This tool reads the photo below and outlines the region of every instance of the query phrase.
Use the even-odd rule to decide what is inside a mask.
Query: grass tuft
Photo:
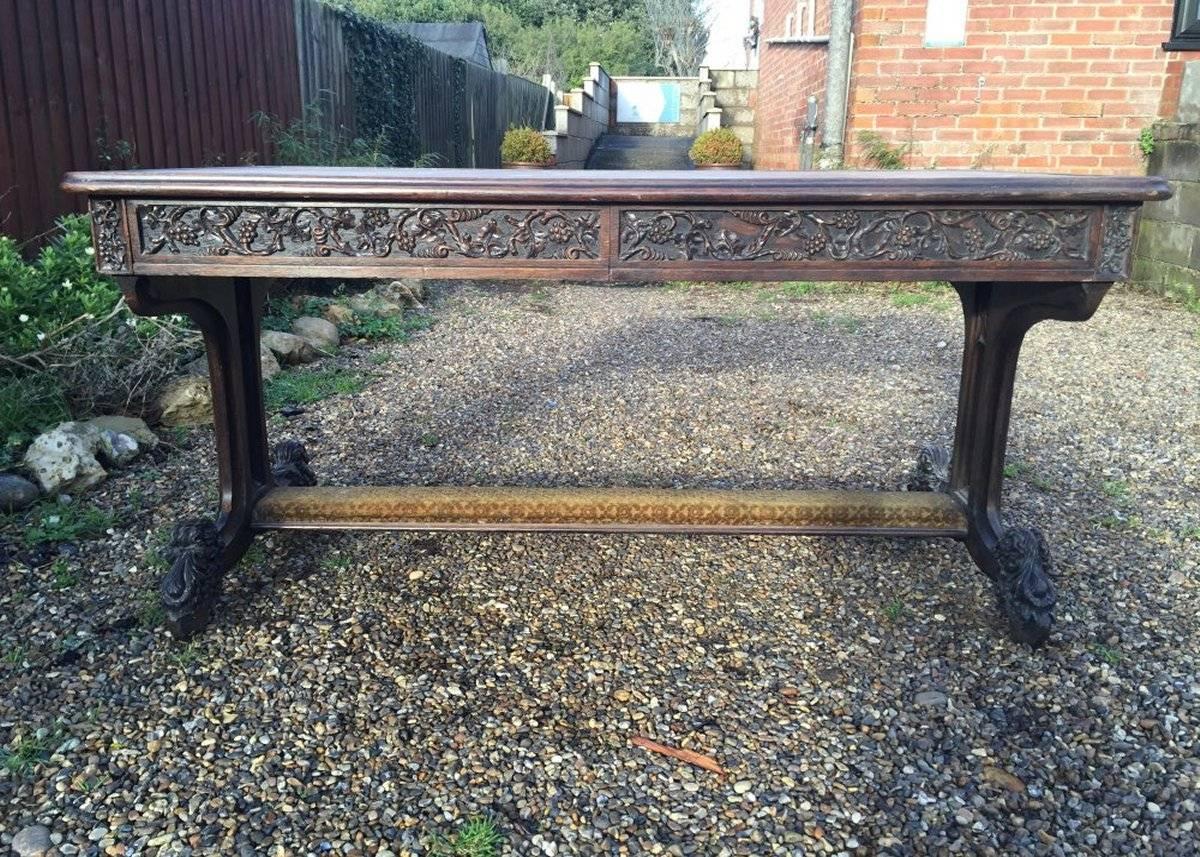
[[[267,383],[264,390],[264,403],[269,410],[277,410],[287,405],[301,405],[314,403],[334,395],[358,393],[365,388],[365,380],[356,373],[338,369],[311,370],[297,370],[281,373]]]
[[[504,841],[494,821],[489,818],[478,817],[468,820],[451,838],[441,837],[434,843],[433,853],[439,857],[495,857],[499,852],[499,845]]]

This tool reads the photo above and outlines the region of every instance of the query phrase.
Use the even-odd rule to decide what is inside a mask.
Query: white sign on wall
[[[942,47],[961,46],[965,44],[968,0],[928,0],[924,43],[926,47]]]
[[[617,87],[617,121],[623,123],[676,123],[680,122],[681,104],[680,83],[671,81],[637,80],[619,80]]]

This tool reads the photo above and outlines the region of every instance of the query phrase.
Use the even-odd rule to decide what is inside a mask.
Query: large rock
[[[53,846],[50,829],[40,825],[32,825],[24,828],[13,837],[11,844],[12,852],[18,857],[45,857],[51,850]]]
[[[268,380],[276,376],[281,370],[280,365],[273,352],[264,342],[260,342],[260,352],[261,376],[263,380]],[[206,355],[193,360],[184,367],[189,374],[207,378],[209,374],[209,368],[208,359]]]
[[[14,474],[0,473],[0,512],[11,513],[27,507],[36,501],[40,495],[39,489],[31,482]]]
[[[311,344],[303,338],[295,334],[276,331],[263,331],[261,335],[263,345],[277,357],[279,362],[285,365],[294,365],[314,362],[318,356]]]
[[[163,424],[169,426],[179,426],[211,423],[213,418],[212,396],[208,378],[196,375],[186,375],[175,379],[160,394],[157,401],[157,407]]]
[[[353,321],[356,313],[350,307],[343,304],[335,303],[331,303],[325,309],[322,316],[327,320],[336,325]]]
[[[141,452],[138,442],[133,436],[94,426],[84,422],[65,422],[37,437],[26,451],[22,464],[47,494],[83,491],[103,480],[108,476],[100,460],[119,467],[131,461]]]
[[[377,283],[371,291],[380,298],[384,300],[401,306],[422,307],[426,297],[426,291],[422,280],[408,278]]]
[[[160,443],[156,434],[148,427],[144,420],[136,417],[117,415],[107,415],[93,418],[85,421],[86,424],[103,431],[110,431],[127,435],[135,439],[140,446],[147,449],[154,449]]]
[[[330,351],[336,349],[339,343],[339,335],[336,325],[326,319],[309,316],[303,316],[294,321],[292,327],[294,333],[304,339],[317,350]]]
[[[373,292],[350,296],[347,301],[349,306],[357,316],[370,318],[392,318],[404,314],[404,306],[387,299]]]

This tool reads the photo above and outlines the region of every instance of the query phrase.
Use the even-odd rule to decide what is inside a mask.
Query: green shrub
[[[694,141],[689,151],[689,155],[693,162],[699,165],[721,164],[740,165],[742,161],[742,143],[730,128],[716,128],[702,133]]]
[[[530,127],[515,127],[506,131],[501,146],[501,160],[505,163],[525,163],[548,164],[553,160],[553,155],[545,138],[541,133]]]
[[[60,220],[58,237],[43,248],[33,264],[25,261],[17,244],[9,237],[0,235],[0,352],[10,357],[16,357],[47,347],[58,337],[90,318],[98,318],[112,311],[121,295],[111,279],[96,273],[89,220],[86,216],[73,216]]]
[[[388,142],[384,131],[369,139],[350,136],[344,128],[334,130],[325,123],[319,105],[311,104],[304,107],[301,117],[285,124],[275,116],[259,111],[250,118],[264,133],[275,149],[273,162],[280,165],[389,167],[395,164],[386,151]]]
[[[140,411],[159,386],[199,349],[199,336],[181,317],[139,319],[127,308],[113,280],[95,272],[89,219],[84,215],[61,219],[58,231],[32,262],[25,260],[14,240],[0,235],[0,384],[7,400],[0,408],[0,437],[9,456],[16,444],[9,441],[69,416],[66,410],[81,416],[99,410]]]
[[[13,466],[16,462],[25,446],[44,428],[70,419],[71,414],[65,397],[61,388],[53,378],[23,375],[0,375],[0,470]]]

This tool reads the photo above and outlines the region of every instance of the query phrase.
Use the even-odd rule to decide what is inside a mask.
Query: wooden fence
[[[62,174],[72,169],[197,166],[245,162],[271,163],[271,145],[250,117],[261,110],[287,122],[300,116],[306,104],[318,103],[329,128],[354,133],[354,84],[336,11],[309,0],[0,0],[0,231],[26,240],[49,230],[57,216],[76,209],[80,201],[57,190]],[[488,70],[426,48],[427,60],[419,65],[415,105],[397,105],[398,110],[415,112],[422,152],[436,152],[444,166],[499,166],[499,138],[512,123],[544,127],[552,105],[548,91],[533,82]]]

